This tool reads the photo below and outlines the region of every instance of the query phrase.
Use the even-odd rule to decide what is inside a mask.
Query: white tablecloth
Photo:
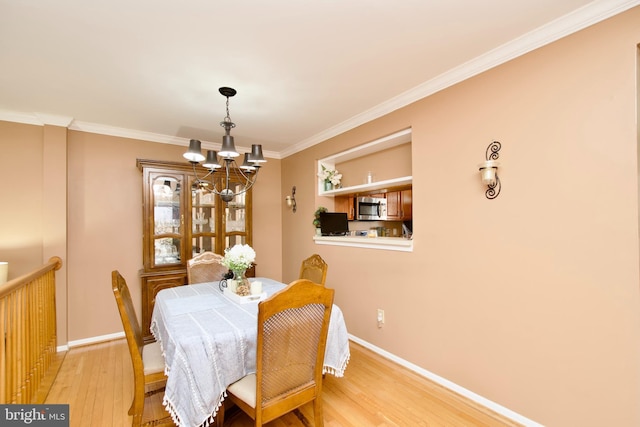
[[[151,323],[151,332],[160,343],[165,359],[165,372],[168,378],[164,399],[164,404],[178,426],[206,426],[211,424],[225,397],[227,386],[256,370],[257,302],[239,304],[231,300],[220,291],[218,282],[170,288],[160,291],[156,297]],[[350,356],[347,330],[341,310],[334,304],[331,317],[324,363],[324,372],[342,377]],[[263,290],[269,296],[286,285],[267,278],[255,278],[263,283]]]

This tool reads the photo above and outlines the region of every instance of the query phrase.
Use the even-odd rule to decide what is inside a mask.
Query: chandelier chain
[[[235,127],[235,123],[233,123],[230,117],[229,106],[229,98],[227,95],[226,100],[226,116],[220,124],[223,127],[227,130]]]

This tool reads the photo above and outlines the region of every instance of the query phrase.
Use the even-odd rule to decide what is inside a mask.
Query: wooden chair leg
[[[317,427],[323,427],[324,423],[323,422],[323,410],[322,401],[320,396],[317,396],[315,400],[314,398],[313,404],[314,414],[314,425]]]

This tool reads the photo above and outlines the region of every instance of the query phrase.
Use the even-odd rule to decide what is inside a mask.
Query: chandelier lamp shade
[[[266,161],[263,156],[261,144],[253,144],[251,152],[245,153],[242,164],[238,165],[235,159],[241,155],[235,148],[234,139],[230,132],[236,125],[231,120],[229,112],[229,99],[237,93],[235,89],[227,87],[220,87],[219,91],[226,99],[226,116],[220,124],[225,130],[220,151],[208,150],[206,156],[202,154],[201,141],[194,139],[190,140],[188,151],[183,154],[184,158],[192,164],[197,186],[203,191],[208,191],[220,195],[223,201],[227,203],[233,200],[235,196],[246,192],[255,184],[259,169]],[[214,174],[218,172],[224,174],[222,187],[217,189]],[[203,178],[198,177],[196,167],[200,164],[209,171]],[[232,190],[232,183],[239,184],[239,188],[234,185]]]

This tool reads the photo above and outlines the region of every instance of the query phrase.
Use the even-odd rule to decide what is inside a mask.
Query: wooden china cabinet
[[[137,159],[137,166],[143,175],[143,267],[140,273],[142,292],[142,326],[145,343],[154,341],[149,329],[156,295],[160,290],[187,284],[186,263],[195,255],[209,250],[222,255],[225,249],[237,244],[252,244],[252,204],[251,190],[237,196],[229,203],[223,202],[219,195],[206,191],[198,181],[190,164],[186,163]],[[224,188],[223,173],[217,172],[213,177],[217,188]],[[241,183],[231,178],[230,188],[236,193],[241,187]],[[197,166],[196,170],[200,179],[208,173],[207,169]],[[208,180],[211,186],[211,176]]]

